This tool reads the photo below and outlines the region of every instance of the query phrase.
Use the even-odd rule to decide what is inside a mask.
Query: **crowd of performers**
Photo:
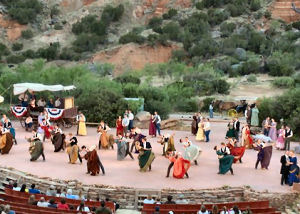
[[[98,145],[94,145],[89,148],[83,145],[79,148],[77,136],[87,136],[86,119],[81,111],[76,118],[78,126],[76,136],[71,133],[65,134],[57,125],[51,124],[50,120],[46,112],[41,112],[38,118],[38,126],[34,128],[32,118],[28,117],[25,122],[26,124],[26,130],[32,130],[32,138],[25,138],[30,142],[29,151],[31,156],[30,161],[34,161],[41,157],[46,160],[43,143],[46,139],[50,139],[54,147],[54,152],[65,151],[68,155],[70,164],[81,163],[84,158],[87,162],[87,173],[94,176],[101,173],[105,175],[105,170],[97,152],[97,147],[99,150],[114,149],[115,143],[117,150],[117,160],[120,161],[124,159],[128,156],[133,160],[135,159],[132,153],[137,153],[139,166],[141,172],[151,171],[155,155],[147,136],[143,135],[140,129],[133,126],[134,114],[128,109],[123,116],[119,116],[116,121],[116,135],[109,134],[110,128],[104,121],[101,121],[97,129],[99,136],[99,140]],[[247,148],[257,150],[257,160],[255,164],[255,169],[257,169],[260,163],[262,169],[267,170],[269,166],[272,155],[273,145],[278,149],[283,149],[288,151],[281,159],[282,167],[281,171],[282,177],[281,184],[287,184],[291,185],[295,182],[299,182],[298,176],[299,172],[299,168],[297,164],[297,159],[294,152],[290,150],[290,140],[293,135],[292,130],[287,126],[283,126],[277,131],[277,124],[274,119],[266,118],[262,123],[262,128],[261,133],[254,135],[250,129],[252,124],[258,124],[258,111],[255,107],[251,109],[251,119],[248,118],[250,109],[245,115],[248,122],[242,127],[238,118],[234,118],[228,123],[225,141],[214,147],[219,161],[219,170],[218,174],[234,173],[233,168],[234,163],[242,163],[242,158]],[[200,147],[192,142],[188,137],[180,139],[180,144],[184,150],[183,153],[176,151],[174,139],[174,134],[161,134],[160,129],[161,118],[156,111],[151,117],[149,123],[149,137],[158,137],[158,142],[162,147],[162,156],[169,160],[169,164],[166,175],[168,178],[173,168],[173,178],[180,178],[189,177],[188,171],[191,165],[199,165],[197,160],[201,152]],[[201,116],[201,112],[194,115],[192,125],[192,133],[195,137],[196,141],[201,141],[210,142],[209,136],[211,129],[211,125],[209,119]],[[11,123],[4,114],[1,123],[1,133],[0,146],[1,154],[7,154],[13,145],[13,141],[15,133]]]

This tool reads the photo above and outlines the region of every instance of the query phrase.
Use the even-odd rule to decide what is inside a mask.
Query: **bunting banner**
[[[49,117],[51,118],[49,119],[56,120],[57,120],[61,118],[63,114],[64,110],[65,109],[50,108],[46,108],[46,112],[47,112]]]
[[[11,108],[12,113],[17,117],[22,117],[26,115],[27,111],[27,107],[13,106]]]

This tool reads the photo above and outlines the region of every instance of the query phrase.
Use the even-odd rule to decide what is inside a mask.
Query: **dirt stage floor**
[[[189,171],[190,178],[178,180],[172,177],[166,178],[166,173],[169,161],[162,156],[162,147],[157,142],[157,138],[149,138],[153,148],[156,157],[152,165],[152,171],[144,173],[139,172],[137,154],[134,154],[136,160],[132,160],[128,157],[122,161],[117,161],[116,146],[114,150],[98,150],[99,155],[105,168],[106,176],[99,175],[94,177],[86,174],[86,163],[84,159],[82,164],[78,163],[74,165],[68,164],[68,157],[66,153],[62,151],[58,153],[53,153],[54,147],[48,139],[44,144],[45,148],[46,161],[44,163],[41,158],[35,162],[29,162],[30,156],[28,151],[29,143],[25,140],[25,136],[30,137],[32,133],[26,132],[21,128],[18,122],[13,123],[16,129],[18,145],[14,146],[9,154],[0,156],[0,165],[13,168],[43,177],[49,177],[67,180],[76,179],[86,184],[98,184],[118,186],[125,186],[139,188],[160,189],[164,188],[181,189],[197,189],[221,187],[227,185],[233,187],[247,185],[259,191],[268,190],[272,192],[287,192],[292,190],[289,186],[280,186],[280,156],[284,153],[281,151],[273,150],[273,154],[269,170],[255,170],[254,166],[257,154],[255,150],[247,150],[243,158],[243,164],[238,163],[233,165],[234,177],[229,173],[225,175],[218,175],[218,159],[213,147],[223,141],[226,131],[227,123],[212,123],[211,139],[211,143],[196,142],[194,137],[189,132],[177,131],[163,130],[162,133],[175,133],[176,150],[183,151],[182,147],[179,143],[179,139],[188,135],[193,142],[201,147],[202,151],[198,161],[198,166],[192,165]],[[98,143],[98,136],[95,128],[88,127],[88,136],[78,137],[79,142],[79,146],[85,145],[90,146]],[[66,132],[75,131],[76,127],[64,131]],[[143,130],[143,134],[147,134],[148,130]],[[109,133],[115,133],[114,128]],[[297,145],[293,143],[292,148]]]

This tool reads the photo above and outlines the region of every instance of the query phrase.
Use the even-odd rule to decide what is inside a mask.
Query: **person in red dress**
[[[245,146],[238,146],[236,145],[237,143],[236,139],[229,138],[228,140],[229,140],[226,146],[230,149],[230,154],[234,156],[234,161],[232,162],[236,163],[238,160],[241,164],[242,162],[242,158],[245,152]]]
[[[155,137],[156,135],[156,131],[155,120],[154,115],[151,115],[149,125],[149,134],[150,136]]]
[[[177,152],[175,153],[170,153],[170,154],[166,156],[170,161],[171,162],[168,168],[167,178],[168,177],[169,177],[170,170],[173,166],[173,177],[179,179],[183,179],[185,175],[188,179],[189,177],[189,176],[187,172],[191,165],[189,160],[184,159],[181,154],[182,153]]]
[[[123,136],[123,129],[122,122],[122,118],[120,115],[116,121],[116,136],[121,135]]]

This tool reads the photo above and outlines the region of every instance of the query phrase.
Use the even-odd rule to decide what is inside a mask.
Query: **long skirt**
[[[105,131],[101,131],[101,135],[99,141],[100,146],[101,144],[101,148],[107,149],[109,146],[109,144],[107,134]]]
[[[291,187],[293,184],[294,183],[299,183],[299,176],[298,178],[299,172],[299,167],[296,165],[292,165],[290,168],[288,179],[288,182]]]
[[[268,146],[263,148],[264,154],[264,156],[261,163],[261,167],[267,169],[268,169],[272,155],[272,151],[273,147],[272,146]]]
[[[173,177],[178,179],[182,179],[187,172],[190,167],[190,161],[183,158],[178,158],[176,161],[175,159],[173,173]]]
[[[241,159],[243,156],[245,152],[245,148],[246,150],[245,146],[239,147],[234,147],[230,144],[226,145],[228,146],[230,150],[230,154],[234,156],[234,160],[233,163],[235,163],[240,160],[241,160]]]
[[[271,127],[269,131],[269,132],[268,136],[274,141],[278,140],[277,139],[277,132],[276,128],[272,127]]]
[[[219,173],[221,174],[225,174],[229,171],[232,166],[234,160],[234,156],[230,155],[226,155],[221,158],[219,158]]]
[[[194,135],[198,134],[197,133],[197,121],[195,120],[194,119],[191,125],[191,133]]]
[[[40,141],[33,141],[35,142],[31,142],[30,151],[31,157],[31,161],[34,161],[38,159],[42,154],[44,149],[43,147],[43,143]]]
[[[85,136],[87,135],[86,125],[85,122],[80,121],[78,125],[78,135]]]
[[[122,160],[125,158],[126,154],[127,146],[127,143],[124,141],[120,142],[117,142],[117,148],[118,146],[117,155],[117,160]]]
[[[195,145],[191,145],[185,149],[184,156],[183,155],[184,159],[191,161],[190,162],[196,161],[197,160],[199,156],[201,151],[199,147]]]
[[[78,155],[79,149],[78,145],[74,145],[72,146],[68,146],[67,148],[67,152],[69,156],[70,159],[70,163],[75,164],[78,158]]]
[[[141,173],[142,172],[146,172],[149,167],[152,163],[155,158],[155,156],[153,152],[149,150],[144,150],[146,151],[140,151],[138,159],[139,159],[139,164]]]
[[[284,139],[282,136],[279,136],[277,139],[276,144],[276,148],[280,149],[284,149],[285,140]]]
[[[154,123],[153,124],[152,120],[150,120],[149,127],[149,135],[152,136],[156,136],[156,127]]]
[[[197,132],[196,139],[198,141],[204,141],[204,131],[202,127],[200,125]]]
[[[0,138],[0,144],[1,154],[8,154],[11,149],[13,145],[13,137],[11,133],[5,133],[7,134],[3,134]]]
[[[235,137],[235,133],[234,129],[229,129],[226,134],[227,139],[228,138],[232,138]]]
[[[55,133],[53,136],[52,141],[53,146],[54,144],[54,150],[55,148],[54,152],[59,152],[62,148],[63,150],[65,135],[60,133]]]

